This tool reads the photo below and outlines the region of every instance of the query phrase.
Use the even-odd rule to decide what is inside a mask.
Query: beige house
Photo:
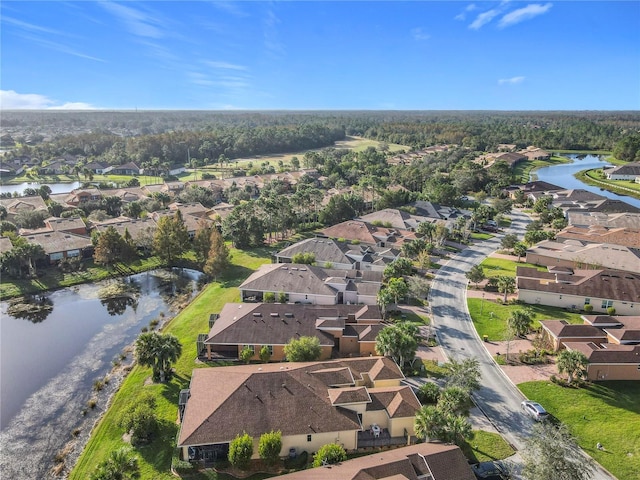
[[[404,445],[410,443],[414,434],[413,426],[415,414],[421,407],[411,387],[400,385],[404,377],[397,365],[387,357],[368,357],[321,362],[299,363],[273,363],[197,369],[193,371],[189,390],[181,392],[179,405],[181,424],[177,443],[183,459],[203,463],[226,457],[230,443],[238,434],[247,433],[254,439],[254,458],[258,458],[258,440],[263,433],[280,430],[282,434],[281,456],[287,455],[290,450],[314,452],[327,443],[339,443],[347,450],[357,450],[360,444],[372,438],[371,425],[379,426],[379,435],[391,443],[394,439]]]
[[[538,304],[570,309],[582,309],[584,305],[592,305],[595,312],[607,312],[608,307],[613,307],[618,315],[636,315],[640,310],[640,274],[610,270],[575,270],[567,268],[563,271],[549,272],[544,272],[531,267],[517,267],[516,274],[516,283],[518,291],[518,300],[530,304]]]
[[[210,318],[211,328],[198,345],[198,355],[209,360],[221,359],[230,360],[238,360],[243,349],[250,348],[254,353],[251,360],[260,360],[260,350],[266,346],[270,353],[270,361],[281,361],[285,359],[284,348],[287,343],[302,336],[318,338],[322,349],[321,360],[330,359],[334,353],[340,356],[364,356],[375,355],[375,341],[378,333],[383,328],[381,311],[377,305],[336,305],[330,306],[269,303],[241,304],[237,303],[227,303],[219,314],[213,314]]]
[[[566,243],[570,241],[578,241],[584,245],[591,244],[608,244],[640,249],[640,228],[612,227],[607,227],[599,225],[591,225],[585,226],[571,225],[556,234],[556,240],[562,243]]]
[[[325,467],[311,468],[280,476],[277,478],[285,480],[361,480],[477,480],[472,469],[460,448],[454,445],[427,443],[421,443],[415,445],[378,452],[348,460],[335,465]]]
[[[602,330],[589,324],[569,324],[564,320],[545,320],[540,322],[542,329],[543,339],[546,339],[553,347],[553,351],[558,351],[563,347],[563,343],[568,342],[581,342],[586,343],[591,342],[602,343],[607,341],[607,336]]]
[[[640,345],[596,344],[597,343],[567,342],[563,345],[569,350],[574,350],[582,352],[587,358],[589,362],[587,368],[587,379],[594,381],[617,380],[640,380]]]
[[[358,220],[349,220],[324,229],[320,231],[320,235],[332,238],[343,239],[350,242],[357,242],[384,247],[388,247],[401,248],[404,242],[415,240],[417,237],[415,233],[405,229],[392,228],[379,226],[375,226],[366,222]]]

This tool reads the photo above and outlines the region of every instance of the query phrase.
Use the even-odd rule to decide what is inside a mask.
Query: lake
[[[573,160],[573,162],[541,168],[532,173],[532,177],[538,177],[536,179],[560,186],[566,189],[582,189],[613,199],[621,200],[634,206],[640,208],[640,200],[629,196],[621,195],[601,189],[598,187],[585,184],[573,176],[583,170],[598,168],[611,165],[606,161],[606,157],[601,155],[595,155],[559,154]]]
[[[43,184],[36,182],[25,182],[18,184],[14,184],[0,185],[0,193],[12,193],[17,192],[18,194],[22,194],[26,188],[32,188],[37,189],[46,184],[51,189],[51,193],[55,194],[71,192],[73,190],[81,187],[82,182],[76,181],[75,182],[65,183],[49,183]]]
[[[164,271],[160,270],[134,275],[125,279],[139,293],[135,300],[129,297],[101,301],[98,294],[108,283],[82,285],[46,294],[44,300],[54,308],[47,314],[18,318],[7,313],[9,302],[0,303],[1,322],[0,328],[0,478],[29,479],[46,477],[54,456],[71,439],[74,429],[81,429],[83,435],[88,435],[92,425],[106,405],[107,391],[98,393],[98,405],[95,410],[87,407],[89,400],[97,393],[91,390],[95,381],[104,379],[111,370],[114,362],[131,363],[131,352],[121,361],[122,352],[151,320],[171,316],[168,303],[177,291],[193,294],[198,272],[187,270]]]

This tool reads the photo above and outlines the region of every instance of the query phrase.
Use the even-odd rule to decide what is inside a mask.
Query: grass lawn
[[[488,277],[502,276],[502,275],[515,277],[516,269],[518,266],[538,268],[542,270],[546,270],[546,268],[523,262],[519,262],[501,258],[487,257],[480,265],[483,267],[485,275]]]
[[[195,365],[197,334],[208,332],[208,319],[210,313],[219,312],[226,303],[239,301],[239,292],[237,287],[250,273],[262,264],[269,262],[271,249],[262,248],[249,251],[232,250],[232,266],[220,281],[209,284],[191,303],[165,327],[164,332],[177,336],[183,346],[182,354],[175,365],[175,375],[171,381],[166,384],[147,384],[152,371],[148,368],[135,366],[113,398],[112,404],[93,432],[90,440],[78,461],[69,478],[83,480],[90,477],[97,464],[107,457],[108,453],[126,444],[122,439],[123,431],[117,427],[118,416],[144,391],[151,391],[157,401],[156,411],[161,424],[160,431],[153,443],[147,446],[136,448],[139,458],[141,479],[175,479],[170,470],[173,448],[179,428],[176,422],[179,390],[188,387],[192,370],[200,365]],[[209,473],[189,478],[223,479],[228,477]]]
[[[564,320],[573,324],[583,324],[580,313],[571,313],[561,308],[538,305],[514,304],[503,305],[489,300],[484,300],[480,298],[468,298],[467,302],[470,314],[476,329],[480,337],[487,335],[490,341],[502,341],[506,332],[507,320],[514,310],[526,308],[532,311],[534,316],[533,328],[540,328],[539,320],[553,319]]]
[[[516,452],[499,434],[480,430],[473,430],[472,435],[460,446],[466,458],[472,463],[506,459]]]
[[[596,186],[604,189],[610,191],[624,195],[640,198],[640,184],[632,181],[618,180],[608,180],[605,178],[601,178],[600,173],[601,169],[591,169],[579,172],[574,175],[578,179],[587,184]]]
[[[579,389],[565,388],[549,382],[539,381],[518,384],[518,388],[529,398],[540,403],[555,417],[568,426],[582,448],[619,480],[636,480],[640,471],[640,389],[640,382],[624,381],[601,382]],[[594,448],[599,441],[604,447],[604,452]]]
[[[494,235],[487,233],[474,232],[470,234],[470,238],[474,240],[477,240],[482,241],[487,240],[491,238],[493,238]]]
[[[16,280],[5,277],[0,284],[0,300],[4,300],[18,296],[42,292],[84,283],[101,281],[109,278],[113,275],[109,270],[102,266],[94,263],[93,260],[86,260],[84,263],[85,268],[78,272],[64,273],[56,267],[50,267],[38,270],[39,278],[26,280]],[[161,261],[156,257],[151,257],[134,261],[136,262],[127,263],[125,270],[133,273],[137,273],[163,267]]]

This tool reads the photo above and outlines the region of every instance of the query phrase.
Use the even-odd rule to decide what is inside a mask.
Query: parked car
[[[472,469],[477,479],[482,480],[505,480],[510,479],[510,475],[507,469],[503,463],[498,461],[494,462],[482,462],[472,465]]]
[[[549,413],[538,403],[530,400],[526,400],[521,403],[521,407],[526,414],[532,418],[537,421],[543,421],[549,417]]]

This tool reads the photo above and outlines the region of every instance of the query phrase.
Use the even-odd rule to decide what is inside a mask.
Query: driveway
[[[458,253],[438,271],[432,283],[428,299],[439,343],[448,357],[458,360],[475,357],[479,362],[482,376],[482,388],[474,394],[476,403],[506,440],[517,450],[524,448],[526,438],[531,435],[532,421],[521,413],[520,404],[524,397],[507,376],[495,363],[476,332],[469,315],[466,302],[467,282],[465,274],[473,266],[480,263],[487,256],[499,248],[502,234],[485,241],[474,245]],[[512,224],[506,233],[514,233],[522,237],[529,219],[525,214],[515,211],[511,214]],[[593,478],[597,480],[609,480],[614,478],[600,467]]]

